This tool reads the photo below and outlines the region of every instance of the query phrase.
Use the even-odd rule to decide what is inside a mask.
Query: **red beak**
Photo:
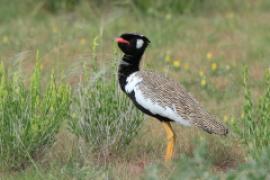
[[[126,40],[120,37],[119,37],[115,39],[117,41],[115,42],[126,44],[130,44],[129,41]]]

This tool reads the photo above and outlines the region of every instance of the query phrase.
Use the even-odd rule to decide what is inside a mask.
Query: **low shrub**
[[[112,72],[106,71],[100,71],[92,72],[92,76],[85,75],[83,80],[80,83],[76,93],[74,106],[73,121],[71,121],[70,126],[71,130],[77,135],[85,140],[92,148],[92,149],[102,153],[107,156],[110,152],[119,150],[129,144],[137,133],[143,120],[143,114],[138,111],[127,97],[121,92],[120,92],[115,78],[108,77],[108,73],[110,77]]]
[[[23,83],[22,79],[16,73],[9,76],[5,70],[3,64],[0,67],[0,156],[1,162],[0,166],[3,168],[20,168],[28,163],[28,162],[33,160],[44,147],[49,145],[53,142],[55,134],[57,133],[62,122],[68,116],[71,99],[70,98],[70,87],[64,84],[57,85],[55,81],[55,77],[53,73],[52,74],[49,82],[44,91],[42,91],[41,84],[41,71],[39,62],[37,61],[33,75],[29,87]]]

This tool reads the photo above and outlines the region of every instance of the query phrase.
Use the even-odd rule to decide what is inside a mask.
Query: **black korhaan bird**
[[[173,80],[169,79],[162,74],[146,71],[141,71],[139,68],[140,62],[145,50],[151,41],[148,38],[142,35],[130,33],[126,33],[115,39],[116,40],[120,49],[123,51],[124,55],[119,65],[118,76],[118,80],[121,88],[131,99],[136,106],[138,108],[145,113],[156,118],[162,122],[166,131],[168,142],[165,156],[165,160],[170,160],[173,154],[175,139],[175,134],[171,126],[170,122],[175,122],[187,126],[196,126],[209,133],[213,133],[221,135],[225,135],[228,133],[228,129],[221,123],[215,120],[215,118],[208,113],[198,102],[195,98],[190,95],[180,84]]]

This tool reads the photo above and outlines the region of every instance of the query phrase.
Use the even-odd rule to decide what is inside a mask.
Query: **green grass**
[[[247,69],[245,69],[244,74],[244,82],[245,98],[242,117],[241,122],[233,124],[236,131],[240,136],[244,142],[248,145],[250,153],[255,157],[259,157],[264,147],[268,146],[269,134],[270,130],[268,125],[270,121],[270,116],[269,112],[270,108],[270,73],[268,70],[265,74],[264,83],[266,88],[264,94],[257,98],[255,98],[259,100],[254,101],[250,91],[248,78]]]
[[[37,56],[36,66],[30,82],[29,89],[22,81],[19,74],[16,73],[9,76],[6,71],[3,63],[0,68],[0,138],[0,148],[1,168],[14,169],[18,169],[26,167],[31,161],[39,156],[48,145],[53,143],[55,134],[57,133],[62,122],[67,118],[70,104],[70,90],[69,86],[63,84],[59,85],[56,85],[54,74],[52,72],[48,85],[43,88],[45,88],[44,93],[41,89],[41,73],[39,61]]]
[[[264,73],[269,69],[269,33],[270,27],[267,20],[270,18],[268,1],[249,2],[240,7],[241,1],[232,1],[227,5],[219,5],[206,0],[196,5],[195,10],[187,10],[183,14],[176,12],[178,6],[163,8],[158,2],[152,9],[147,5],[145,9],[128,4],[117,4],[97,6],[82,1],[73,8],[50,13],[42,4],[36,4],[29,0],[26,4],[16,1],[15,5],[7,1],[1,1],[0,12],[0,58],[5,67],[1,72],[8,71],[5,81],[0,81],[21,88],[20,96],[13,96],[17,88],[7,91],[0,91],[12,94],[0,100],[6,103],[4,107],[11,109],[12,113],[4,112],[11,118],[4,118],[8,125],[18,111],[11,102],[17,97],[35,94],[36,88],[30,88],[41,86],[39,101],[40,113],[44,112],[44,106],[51,105],[56,108],[62,107],[64,113],[68,112],[67,108],[54,104],[58,96],[48,95],[53,92],[47,88],[59,84],[70,84],[72,88],[72,107],[69,112],[70,116],[65,123],[61,117],[55,123],[55,129],[49,133],[49,146],[43,147],[39,140],[41,131],[48,132],[44,126],[37,131],[32,125],[27,140],[31,148],[41,147],[42,151],[9,151],[7,147],[0,150],[6,154],[18,154],[24,160],[12,160],[15,165],[28,161],[24,167],[8,171],[0,170],[0,179],[103,179],[107,178],[118,179],[158,179],[158,177],[175,178],[179,176],[194,178],[201,174],[206,178],[236,179],[243,175],[248,174],[266,176],[268,171],[267,161],[269,157],[265,141],[268,136],[268,92],[269,86],[264,79]],[[117,130],[103,132],[102,128],[97,129],[91,123],[100,123],[102,119],[109,123],[131,123],[142,120],[141,114],[134,110],[129,102],[118,89],[114,78],[116,70],[112,64],[117,63],[121,56],[113,38],[124,32],[139,32],[149,37],[152,42],[144,57],[142,68],[162,72],[182,83],[202,104],[210,112],[230,127],[230,134],[227,138],[205,134],[201,130],[173,125],[178,137],[173,162],[168,166],[163,164],[163,154],[165,150],[165,133],[158,121],[146,116],[139,129],[135,128],[130,135],[122,126],[114,126]],[[111,143],[116,138],[116,148],[108,153],[105,159],[98,153],[107,144],[99,140],[102,136],[104,141]],[[249,69],[248,87],[243,88],[243,64]],[[40,50],[40,61],[41,75],[34,70],[36,59],[36,49]],[[53,114],[42,116],[45,120],[40,121],[35,118],[26,118],[30,122],[46,123]],[[20,143],[4,138],[6,143],[19,147]],[[235,130],[235,126],[245,130],[244,134]],[[253,152],[264,152],[254,159]],[[8,128],[1,126],[1,133],[7,132]],[[0,165],[11,166],[10,160]],[[122,143],[119,139],[127,139],[129,143]],[[51,69],[54,69],[55,75],[51,78]],[[20,103],[21,110],[28,106]],[[87,123],[80,127],[79,120]],[[37,78],[30,78],[35,71]],[[86,81],[82,83],[82,73]],[[24,114],[33,117],[30,112]],[[249,123],[248,128],[243,122]],[[245,116],[241,118],[242,110]],[[70,91],[66,89],[66,96]],[[196,172],[189,171],[194,168]],[[246,131],[249,127],[252,131]],[[123,114],[125,110],[130,111]]]

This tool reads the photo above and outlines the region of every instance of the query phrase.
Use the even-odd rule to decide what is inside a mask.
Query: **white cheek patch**
[[[143,46],[144,42],[142,39],[138,39],[136,42],[136,48],[139,49]]]

